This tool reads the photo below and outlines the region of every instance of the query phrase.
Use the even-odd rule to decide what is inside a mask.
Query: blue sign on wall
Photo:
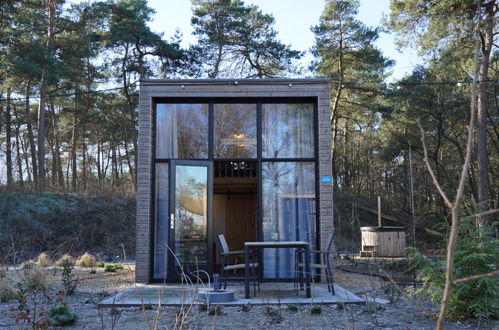
[[[321,178],[321,182],[324,183],[331,183],[332,181],[332,177],[328,176],[322,176]]]

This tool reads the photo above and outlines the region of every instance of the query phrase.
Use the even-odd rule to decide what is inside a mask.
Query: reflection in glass
[[[156,181],[155,188],[156,193],[155,208],[156,212],[155,223],[155,228],[154,271],[154,279],[162,279],[166,278],[168,249],[167,250],[168,240],[168,209],[169,205],[168,194],[169,183],[168,170],[168,163],[156,163],[156,170],[155,177]]]
[[[264,158],[314,158],[313,112],[313,104],[262,104],[262,154]]]
[[[300,240],[309,242],[311,249],[315,249],[316,235],[315,221],[316,217],[315,206],[315,179],[314,162],[262,162],[262,171],[263,241],[291,241]],[[265,249],[263,254],[264,270],[264,278],[294,278],[294,249]]]
[[[208,157],[208,104],[156,104],[156,158],[165,159],[204,159]]]
[[[256,158],[256,104],[214,104],[214,158]]]
[[[208,193],[207,188],[208,170],[206,166],[191,166],[177,165],[175,169],[176,173],[175,196],[175,252],[181,264],[207,264],[207,203]]]

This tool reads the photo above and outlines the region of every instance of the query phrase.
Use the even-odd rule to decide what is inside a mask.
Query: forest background
[[[145,0],[88,1],[76,4],[61,0],[5,0],[0,3],[0,152],[3,156],[0,171],[5,174],[0,190],[0,255],[6,255],[15,245],[26,257],[64,246],[65,250],[117,253],[124,247],[129,254],[134,252],[135,187],[138,87],[141,78],[265,78],[302,76],[307,69],[316,77],[331,77],[331,121],[336,245],[340,251],[358,251],[360,247],[360,226],[376,224],[376,198],[382,196],[383,224],[407,227],[409,242],[424,250],[444,247],[450,214],[425,165],[418,119],[425,133],[429,162],[442,189],[452,195],[456,189],[465,155],[470,111],[476,25],[479,30],[479,88],[474,152],[465,184],[461,215],[473,214],[498,207],[499,138],[497,1],[425,0],[392,0],[390,13],[382,27],[370,28],[357,19],[358,1],[327,0],[320,18],[311,29],[315,36],[311,62],[305,69],[301,60],[305,54],[279,41],[273,16],[239,0],[192,0],[193,11],[191,22],[197,42],[187,48],[182,46],[180,33],[167,36],[153,32],[149,26],[153,13]],[[389,82],[393,61],[374,45],[382,30],[394,32],[401,47],[415,46],[425,62],[403,78]],[[477,217],[477,223],[485,227],[495,222],[495,214]]]

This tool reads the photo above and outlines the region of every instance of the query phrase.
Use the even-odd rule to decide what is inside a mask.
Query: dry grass
[[[91,254],[87,252],[86,253],[82,255],[77,259],[76,264],[77,266],[81,267],[85,267],[92,268],[96,267],[97,261],[95,257]]]
[[[4,283],[0,283],[0,302],[6,302],[15,299],[17,296],[16,292],[11,287]]]
[[[63,267],[66,265],[73,265],[75,264],[75,260],[72,256],[68,254],[65,254],[59,258],[56,263],[57,266]]]
[[[29,291],[46,291],[50,289],[50,285],[48,279],[47,273],[41,268],[37,266],[28,269],[24,269],[19,273],[21,282],[25,288]]]
[[[35,266],[36,265],[34,261],[32,260],[27,260],[20,264],[20,269],[25,270],[33,269]]]
[[[35,263],[40,266],[43,267],[48,267],[52,265],[52,260],[50,256],[47,253],[43,252],[41,253],[40,253],[36,259]]]

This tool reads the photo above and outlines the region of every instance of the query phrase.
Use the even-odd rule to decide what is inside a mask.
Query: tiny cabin
[[[136,279],[137,283],[172,282],[179,281],[180,267],[186,273],[204,270],[210,275],[219,270],[215,235],[224,234],[231,248],[241,249],[246,241],[308,241],[313,249],[320,248],[333,229],[330,115],[330,81],[326,79],[211,79],[207,80],[142,80],[140,90],[137,183],[137,210]],[[266,279],[284,280],[293,278],[294,254],[291,250],[265,249],[262,258],[261,276]]]

